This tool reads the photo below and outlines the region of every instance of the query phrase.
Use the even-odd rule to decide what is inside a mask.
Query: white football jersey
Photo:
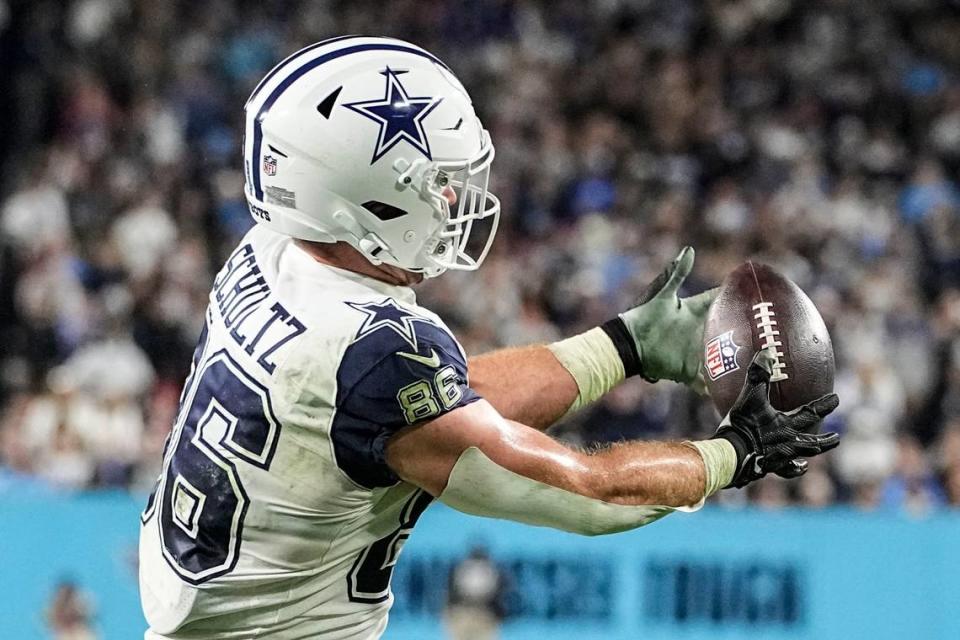
[[[392,599],[389,579],[404,541],[431,498],[423,491],[398,479],[384,462],[388,437],[405,425],[432,418],[479,398],[468,386],[464,351],[437,316],[417,305],[412,290],[320,264],[287,238],[258,224],[240,243],[214,281],[206,321],[182,395],[178,419],[165,447],[163,472],[142,516],[140,551],[140,586],[149,639],[310,638],[377,638],[383,633]]]

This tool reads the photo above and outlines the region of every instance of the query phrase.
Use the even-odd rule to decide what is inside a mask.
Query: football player
[[[629,375],[697,384],[701,361],[703,322],[712,293],[681,299],[676,294],[693,265],[693,249],[685,248],[635,307],[594,329],[551,345],[509,349],[470,359],[438,316],[417,304],[411,285],[449,270],[477,270],[492,243],[501,206],[487,188],[494,148],[464,89],[444,62],[417,46],[386,38],[344,37],[315,44],[292,55],[267,74],[248,100],[244,150],[246,193],[256,225],[233,252],[213,282],[206,317],[157,486],[142,516],[140,583],[149,639],[376,638],[384,631],[392,598],[389,581],[401,548],[422,512],[435,499],[463,512],[594,535],[640,527],[674,511],[694,511],[719,488],[743,485],[772,471],[790,477],[805,471],[805,460],[837,445],[837,435],[807,435],[837,403],[832,395],[792,413],[776,412],[766,400],[771,361],[762,351],[750,368],[744,393],[712,439],[696,442],[627,442],[590,454],[567,447],[541,432],[559,418],[590,404]]]

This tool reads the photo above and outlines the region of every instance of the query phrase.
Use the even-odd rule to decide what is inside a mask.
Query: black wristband
[[[611,339],[622,361],[626,377],[637,375],[642,375],[641,360],[636,345],[623,320],[618,316],[599,326]]]
[[[737,469],[739,469],[744,459],[754,450],[752,445],[743,435],[733,428],[721,429],[714,438],[726,439],[733,447],[735,451],[737,459]]]

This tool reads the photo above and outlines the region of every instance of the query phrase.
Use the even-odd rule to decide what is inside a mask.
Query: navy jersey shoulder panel
[[[338,369],[336,410],[331,428],[331,437],[337,464],[355,483],[368,488],[391,486],[399,479],[385,464],[385,449],[388,438],[404,426],[437,417],[480,398],[467,384],[467,365],[459,345],[449,332],[428,319],[410,313],[395,305],[389,310],[366,319],[358,331],[356,339],[346,349]]]

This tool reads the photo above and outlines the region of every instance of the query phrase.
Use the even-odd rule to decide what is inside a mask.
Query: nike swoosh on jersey
[[[397,352],[397,355],[425,365],[431,368],[435,368],[439,367],[441,363],[440,358],[434,349],[431,349],[431,354],[429,357],[421,355],[404,352]]]

